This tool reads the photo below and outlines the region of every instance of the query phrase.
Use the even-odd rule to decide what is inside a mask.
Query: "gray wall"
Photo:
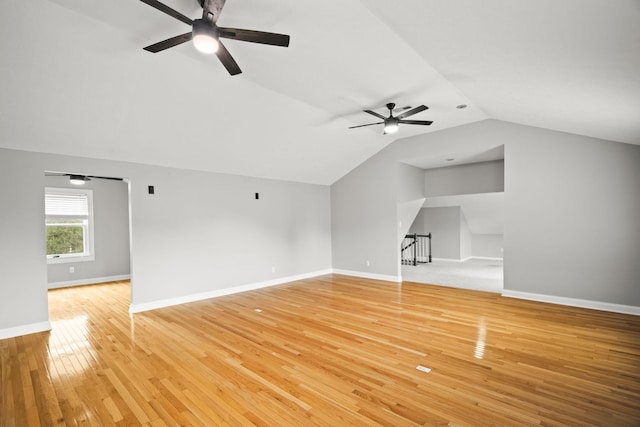
[[[400,245],[405,236],[408,232],[418,213],[421,209],[425,201],[424,192],[424,170],[419,168],[401,163],[397,164],[398,171],[398,199],[397,203],[398,207],[398,246]]]
[[[504,192],[504,160],[492,161],[429,169],[425,170],[424,174],[425,184],[425,196],[428,197],[495,192]]]
[[[459,259],[464,260],[472,256],[472,234],[467,223],[464,213],[462,209],[459,210],[460,232],[460,250]]]
[[[34,168],[29,154],[0,149],[0,308],[0,330],[47,322],[48,318],[46,251],[44,228],[44,169],[39,170]]]
[[[464,212],[460,207],[421,208],[408,232],[410,234],[425,234],[435,232],[439,239],[433,242],[436,253],[432,255],[437,258],[464,259],[470,257],[493,258],[502,258],[503,234],[476,234],[471,232],[468,226]],[[451,215],[451,218],[444,218],[440,221],[433,221],[427,225],[427,217],[438,218],[437,209],[449,209],[440,211],[440,215]],[[459,231],[455,230],[456,215],[459,215]],[[459,241],[460,250],[458,256],[455,248]]]
[[[397,163],[390,164],[380,157],[376,155],[331,186],[331,210],[332,264],[335,269],[363,272],[397,277],[399,273],[399,252],[397,222],[398,187],[397,182]]]
[[[47,264],[48,283],[55,286],[69,282],[77,283],[79,281],[130,275],[128,184],[122,181],[93,179],[84,184],[81,189],[89,189],[93,191],[94,239],[95,260],[91,261],[64,263]],[[48,176],[44,178],[46,187],[69,188],[79,188],[69,183],[68,177]],[[69,271],[73,265],[74,273]]]
[[[504,238],[502,234],[472,234],[472,256],[477,257],[499,258],[503,257],[502,251]]]
[[[0,330],[47,321],[47,279],[44,237],[44,170],[61,170],[131,179],[133,303],[139,304],[326,269],[335,268],[399,277],[398,223],[399,180],[398,163],[417,157],[446,158],[449,153],[490,150],[505,145],[505,179],[504,288],[510,290],[635,306],[640,307],[640,225],[640,147],[487,119],[481,122],[396,141],[329,187],[62,156],[0,149],[0,240]],[[147,195],[147,185],[156,185],[157,195]],[[254,192],[261,192],[261,200],[253,200]]]
[[[421,208],[417,214],[412,224],[409,229],[408,234],[426,234],[430,232],[425,227],[425,219],[424,208]]]
[[[462,206],[462,197],[466,197],[464,204],[476,217],[472,216],[470,220],[475,220],[475,225],[484,224],[489,224],[487,216],[492,211],[487,209],[493,205],[487,202],[479,203],[477,197],[487,197],[491,194],[502,194],[504,190],[504,160],[499,160],[423,170],[424,188],[424,194],[431,198],[424,198],[427,209],[421,209],[410,229],[413,233],[425,234],[430,232],[435,233],[439,240],[434,257],[463,260],[473,256],[486,256],[499,257],[501,253],[502,242],[500,241],[496,254],[495,245],[488,246],[496,240],[478,238],[478,252],[474,251],[474,235],[469,221]],[[455,216],[449,220],[439,219],[431,224],[426,225],[425,213],[432,212],[431,216],[436,216],[436,212],[448,212],[446,211],[429,211],[429,208],[456,207],[449,210]],[[502,223],[502,211],[493,222]],[[445,206],[428,206],[434,203],[441,203]],[[456,232],[454,229],[456,219],[458,223]],[[492,252],[493,255],[480,255]]]
[[[372,257],[373,273],[398,275],[395,231],[396,221],[387,204],[396,201],[397,188],[387,182],[398,163],[414,158],[443,159],[456,152],[483,152],[505,145],[504,175],[505,204],[504,257],[504,288],[508,290],[635,306],[640,306],[640,288],[637,281],[640,276],[640,190],[640,146],[624,144],[493,120],[487,120],[471,124],[396,141],[332,185],[333,261],[335,266],[351,270],[362,270],[362,265],[353,254],[367,254]],[[342,239],[338,233],[348,227],[350,234],[358,239]],[[369,194],[366,198],[352,197],[356,194]]]
[[[435,208],[426,208],[422,209],[424,221],[424,229],[432,234],[432,257],[436,258],[460,260],[461,256],[461,216],[459,207],[439,207]]]
[[[133,251],[133,302],[140,303],[211,291],[322,270],[330,268],[330,228],[329,187],[323,186],[208,173],[154,168],[136,181],[144,185],[136,185],[132,179]],[[155,185],[155,195],[146,194],[146,185]],[[139,287],[141,273],[144,283]],[[258,191],[260,199],[253,198]]]
[[[640,153],[640,146],[608,142],[567,134],[530,128],[522,130],[509,129],[506,136],[511,136],[515,142],[505,146],[505,172],[506,180],[505,199],[504,268],[505,288],[516,291],[553,295],[636,306],[640,306]]]
[[[131,182],[132,303],[141,304],[329,269],[331,265],[329,187],[323,186],[147,166],[135,164],[0,149],[0,199],[14,202],[0,204],[0,234],[2,241],[0,256],[0,330],[47,321],[47,279],[44,236],[44,170],[52,170],[128,178]],[[147,185],[156,185],[156,195],[147,194]],[[254,200],[254,192],[260,192],[260,200]]]
[[[332,265],[335,269],[374,274],[393,279],[399,278],[400,262],[400,245],[424,202],[424,171],[420,168],[397,162],[392,165],[377,162],[375,156],[340,180],[343,185],[331,187],[331,218],[332,240],[337,239],[338,243],[332,246]],[[356,241],[391,241],[395,241],[394,246],[376,245],[365,247],[358,246],[358,250],[351,249]],[[368,180],[367,185],[361,185],[362,180]]]

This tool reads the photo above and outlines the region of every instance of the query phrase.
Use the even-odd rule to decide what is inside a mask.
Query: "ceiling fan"
[[[408,117],[428,109],[428,106],[423,105],[416,107],[404,112],[397,116],[393,117],[393,111],[395,108],[395,103],[389,103],[385,105],[389,110],[389,117],[385,117],[378,113],[371,110],[364,110],[364,112],[368,113],[383,120],[384,121],[373,123],[349,127],[349,129],[375,125],[384,124],[384,134],[392,134],[397,132],[399,128],[399,124],[426,125],[431,125],[433,121],[417,120],[404,120]]]
[[[103,179],[108,180],[123,181],[123,178],[108,177],[98,176],[86,175],[67,173],[45,172],[45,176],[68,176],[71,184],[78,185],[83,185],[87,182],[93,179]]]
[[[140,0],[144,3],[192,27],[191,31],[145,47],[144,50],[156,53],[192,40],[196,49],[203,53],[216,55],[231,75],[236,75],[242,72],[238,65],[229,52],[219,39],[223,38],[277,46],[288,47],[290,39],[288,35],[258,31],[232,28],[218,27],[216,23],[222,11],[226,0],[197,0],[203,9],[202,18],[193,20],[168,6],[156,0]]]

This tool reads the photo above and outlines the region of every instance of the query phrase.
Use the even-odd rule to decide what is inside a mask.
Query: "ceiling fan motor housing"
[[[219,36],[219,31],[216,25],[210,22],[205,19],[193,19],[192,33],[194,38],[198,35],[206,35],[217,39]]]

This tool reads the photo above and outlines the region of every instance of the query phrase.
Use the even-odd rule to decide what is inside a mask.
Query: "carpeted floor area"
[[[402,280],[408,281],[453,287],[501,293],[503,289],[503,260],[470,259],[463,262],[437,259],[431,263],[414,266],[406,265],[402,265]]]

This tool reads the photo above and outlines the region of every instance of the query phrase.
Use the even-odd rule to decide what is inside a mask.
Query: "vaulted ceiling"
[[[291,34],[289,49],[232,41],[224,42],[244,72],[231,78],[216,58],[196,53],[190,42],[155,55],[142,50],[144,46],[189,31],[189,27],[136,0],[33,0],[4,2],[0,16],[0,147],[136,162],[323,184],[330,184],[396,139],[491,118],[640,145],[640,2],[636,0],[519,0],[404,0],[400,2],[365,0],[311,2],[294,0],[228,0],[218,25]],[[368,108],[384,113],[384,104],[391,101],[401,106],[429,105],[430,109],[412,118],[435,121],[432,126],[402,126],[398,135],[383,135],[379,126],[348,130],[349,126],[376,121],[361,110]],[[196,0],[165,0],[168,5],[190,17],[199,17],[200,10]]]

